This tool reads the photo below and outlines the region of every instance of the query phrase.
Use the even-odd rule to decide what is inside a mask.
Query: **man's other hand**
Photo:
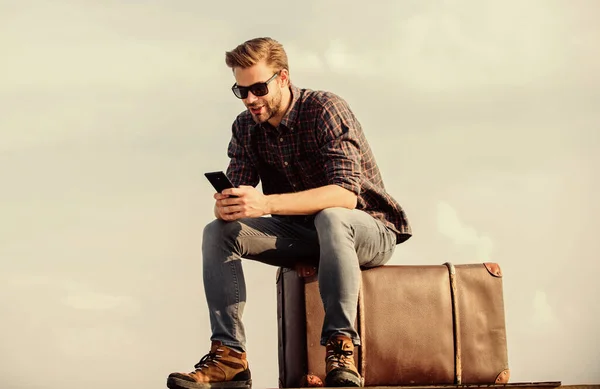
[[[214,197],[216,201],[216,211],[218,215],[222,220],[229,221],[250,217],[254,218],[263,216],[269,214],[267,197],[255,188],[251,186],[239,186],[241,187],[227,189],[220,193],[215,193]]]

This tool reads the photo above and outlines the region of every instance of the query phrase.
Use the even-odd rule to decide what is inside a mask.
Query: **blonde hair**
[[[272,67],[278,71],[284,69],[289,70],[288,60],[287,55],[282,45],[277,41],[268,37],[262,37],[249,40],[239,45],[233,50],[226,52],[225,60],[228,67],[233,69],[234,67],[247,68],[252,66],[259,62],[264,60],[268,66]]]

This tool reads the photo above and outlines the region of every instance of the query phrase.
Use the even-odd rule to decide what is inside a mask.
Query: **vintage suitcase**
[[[355,360],[366,386],[503,384],[508,382],[509,376],[501,267],[493,263],[468,264],[454,265],[447,263],[443,265],[389,265],[362,270],[362,282],[358,308],[357,327],[363,344],[356,349]],[[319,342],[324,312],[319,292],[316,269],[307,267],[302,271],[279,267],[277,273],[277,288],[279,351],[279,386],[285,388],[321,386],[324,381],[325,351]]]

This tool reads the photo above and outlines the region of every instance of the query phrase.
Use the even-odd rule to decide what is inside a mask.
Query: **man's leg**
[[[292,266],[299,260],[317,260],[319,252],[317,235],[314,227],[295,223],[285,222],[275,217],[251,218],[230,222],[216,220],[205,226],[202,245],[204,285],[209,311],[212,334],[210,351],[195,366],[195,371],[188,373],[171,373],[167,379],[167,387],[174,389],[208,389],[212,388],[247,389],[251,388],[251,375],[245,351],[245,334],[242,322],[242,315],[246,299],[246,287],[242,269],[241,258],[253,259],[277,266]]]
[[[211,340],[223,342],[223,344],[239,351],[245,351],[245,334],[242,316],[246,300],[246,287],[241,258],[252,259],[276,266],[291,266],[300,259],[311,258],[318,261],[319,249],[316,231],[310,226],[284,221],[275,217],[263,217],[261,218],[249,218],[231,222],[216,220],[207,225],[204,231],[202,247],[204,285],[209,311],[212,335]]]
[[[385,264],[391,257],[396,246],[396,235],[382,223],[363,211],[340,208],[331,208],[322,211],[316,215],[315,224],[320,244],[319,284],[325,310],[325,316],[322,333],[321,344],[325,345],[328,339],[333,335],[343,335],[352,339],[354,345],[360,345],[360,340],[354,324],[356,319],[357,313],[358,296],[360,284],[360,266],[367,267],[373,267]]]
[[[356,319],[360,279],[360,267],[372,267],[382,265],[390,259],[396,246],[396,236],[379,221],[362,211],[339,208],[330,208],[322,211],[316,215],[315,224],[320,244],[319,287],[325,310],[325,314],[320,343],[326,347],[326,370],[325,387],[341,387],[362,386],[362,381],[357,368],[354,363],[354,346],[360,345],[360,340],[354,324]]]

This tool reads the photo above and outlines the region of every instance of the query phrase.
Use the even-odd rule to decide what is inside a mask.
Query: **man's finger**
[[[223,219],[229,221],[233,221],[241,218],[242,214],[241,212],[233,212],[235,213],[231,213],[223,215]]]
[[[229,197],[218,201],[219,204],[223,206],[228,206],[241,204],[241,200],[239,198],[235,197]]]
[[[247,190],[243,188],[229,188],[224,190],[223,190],[222,194],[230,196],[238,196],[238,197],[244,194]]]
[[[216,192],[213,197],[217,200],[220,200],[225,199],[230,197],[227,195],[221,194],[223,193]]]
[[[240,212],[243,210],[241,206],[235,205],[231,205],[233,206],[226,206],[222,207],[222,212],[226,214],[231,214]]]

